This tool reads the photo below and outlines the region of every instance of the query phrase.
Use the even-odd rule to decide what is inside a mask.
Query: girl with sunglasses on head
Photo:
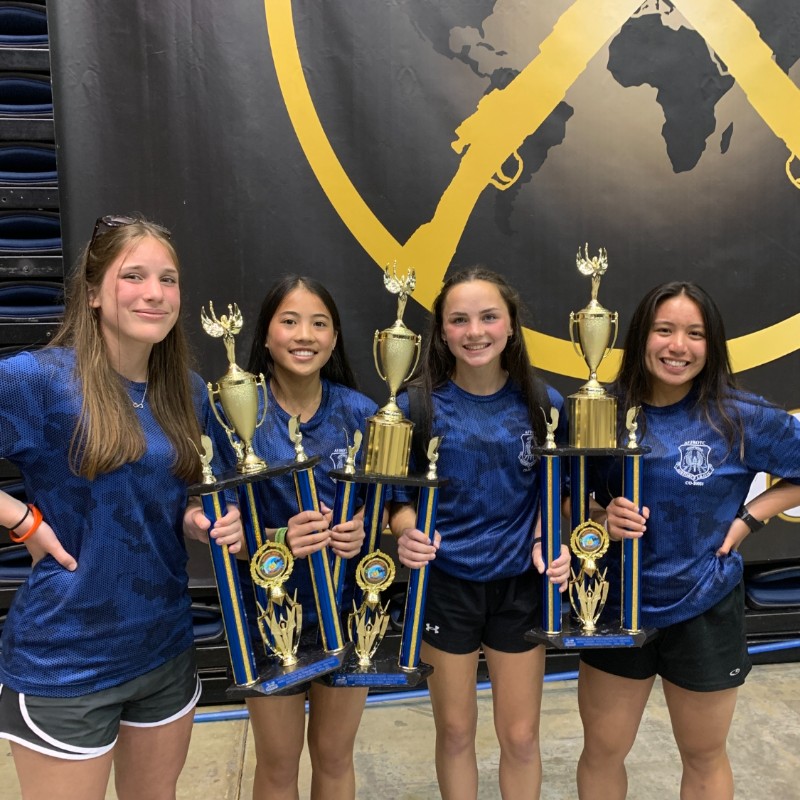
[[[659,629],[656,637],[641,648],[582,651],[578,692],[585,744],[576,775],[581,800],[622,800],[628,791],[625,759],[633,744],[656,674],[660,676],[683,769],[680,796],[685,799],[729,800],[734,796],[733,777],[725,746],[739,690],[751,668],[747,652],[744,621],[743,560],[737,550],[742,541],[768,519],[800,503],[800,421],[762,399],[738,389],[733,378],[721,314],[710,296],[695,283],[673,282],[654,287],[638,304],[627,332],[622,363],[614,387],[621,413],[639,405],[640,444],[651,449],[644,457],[643,508],[637,508],[621,495],[620,465],[616,463],[594,479],[596,500],[607,509],[607,527],[613,544],[603,560],[609,571],[610,595],[601,620],[619,619],[619,550],[612,541],[641,537],[641,592],[642,626]],[[780,480],[744,504],[754,476],[763,471]]]
[[[294,447],[287,434],[290,417],[299,415],[304,449],[309,456],[322,456],[314,471],[321,512],[299,511],[293,478],[289,475],[257,483],[268,539],[286,542],[295,558],[293,572],[284,589],[303,606],[303,642],[316,642],[316,612],[307,556],[327,545],[333,554],[349,560],[342,607],[346,612],[352,607],[354,569],[364,538],[362,511],[350,522],[331,527],[331,509],[334,505],[335,483],[328,472],[344,466],[346,444],[378,408],[374,402],[356,390],[356,382],[346,355],[338,308],[325,286],[310,278],[289,275],[273,286],[264,298],[257,321],[248,366],[250,373],[264,373],[269,391],[265,423],[255,431],[254,450],[270,463],[294,461]],[[253,792],[254,800],[279,800],[298,797],[299,762],[306,737],[306,697],[309,704],[307,737],[312,768],[311,797],[317,800],[351,800],[355,797],[354,744],[368,689],[330,687],[316,681],[291,688],[278,696],[247,698],[257,758]],[[254,641],[261,641],[258,632],[253,628]],[[246,599],[252,598],[252,591],[244,591]],[[255,622],[254,604],[249,618]]]
[[[0,492],[0,522],[10,529],[12,540],[25,543],[34,561],[31,575],[17,591],[3,631],[0,664],[0,736],[8,738],[25,800],[103,800],[113,762],[119,800],[171,800],[187,753],[199,687],[192,650],[193,638],[184,537],[206,539],[209,525],[197,501],[189,500],[186,487],[200,478],[200,422],[208,413],[207,392],[200,377],[190,372],[181,322],[178,258],[165,229],[138,217],[103,217],[69,281],[65,319],[51,346],[0,361],[0,454],[20,469],[30,506]],[[235,552],[241,547],[242,530],[237,509],[217,522],[211,536]]]
[[[414,396],[420,398],[421,424],[425,443],[432,436],[444,436],[439,449],[438,474],[446,482],[440,490],[435,544],[416,528],[414,506],[393,502],[391,520],[401,562],[412,569],[431,563],[421,658],[435,668],[428,681],[436,731],[436,769],[442,797],[463,800],[478,796],[478,775],[475,745],[477,718],[476,670],[482,648],[491,678],[495,728],[500,744],[499,783],[505,799],[540,797],[541,771],[538,734],[545,656],[544,647],[527,643],[524,633],[540,624],[541,580],[565,587],[570,565],[566,547],[544,576],[539,529],[540,491],[536,461],[530,449],[544,444],[546,432],[543,410],[550,416],[551,406],[561,411],[557,435],[562,440],[566,429],[562,398],[536,375],[529,361],[520,320],[520,298],[500,275],[477,266],[448,278],[435,301],[420,376],[398,400],[407,417]],[[401,490],[396,488],[394,500],[405,499]]]

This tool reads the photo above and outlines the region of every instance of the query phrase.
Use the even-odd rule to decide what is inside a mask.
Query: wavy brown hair
[[[51,345],[74,348],[76,376],[80,381],[82,396],[81,408],[70,446],[70,467],[74,473],[90,479],[140,459],[146,451],[145,437],[122,377],[115,370],[99,325],[98,311],[90,306],[91,294],[99,291],[104,278],[116,260],[149,236],[164,246],[178,270],[179,260],[166,230],[141,217],[133,217],[131,222],[105,230],[97,229],[92,241],[85,247],[67,285],[67,300],[64,321]],[[175,475],[190,482],[200,478],[199,458],[191,442],[199,445],[201,433],[192,399],[188,350],[181,317],[162,341],[153,345],[148,362],[148,394],[153,415],[173,446],[176,455],[171,469]]]

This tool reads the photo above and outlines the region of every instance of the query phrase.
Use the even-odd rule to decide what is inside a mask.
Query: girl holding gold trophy
[[[315,606],[307,555],[325,547],[354,566],[364,538],[362,514],[357,513],[352,521],[331,527],[331,509],[334,504],[335,483],[327,473],[342,467],[354,435],[377,410],[377,405],[355,389],[355,379],[346,355],[338,310],[329,292],[318,282],[306,277],[288,276],[272,287],[262,303],[249,358],[248,371],[267,377],[268,401],[266,421],[254,434],[254,449],[270,462],[292,461],[295,447],[286,432],[291,418],[299,416],[303,445],[309,454],[323,457],[313,471],[322,511],[299,511],[293,479],[290,474],[256,484],[269,540],[285,542],[295,558],[293,573],[284,589],[302,605],[303,631],[301,642],[316,639]],[[335,688],[313,681],[267,697],[247,698],[257,757],[253,797],[274,800],[297,797],[299,764],[305,738],[305,699],[309,700],[308,741],[312,767],[311,797],[332,800],[355,797],[354,743],[367,695],[367,688]],[[353,569],[349,569],[341,609],[348,611],[353,599]]]
[[[628,328],[621,367],[613,388],[621,409],[642,406],[638,419],[642,444],[651,449],[644,457],[645,482],[641,509],[620,495],[619,463],[595,479],[597,501],[607,508],[607,527],[612,540],[641,537],[641,626],[660,630],[644,647],[582,651],[579,679],[579,705],[584,728],[584,749],[578,765],[578,789],[580,800],[622,800],[627,794],[625,759],[632,746],[656,675],[660,675],[674,734],[683,765],[680,797],[728,800],[734,796],[733,777],[725,745],[739,689],[750,669],[744,626],[743,560],[737,546],[771,517],[800,504],[800,422],[791,415],[736,387],[730,364],[722,318],[710,295],[694,283],[673,282],[653,288],[639,303]],[[778,481],[744,505],[753,479],[762,470]],[[618,618],[618,597],[611,595],[603,615]],[[618,549],[605,555],[610,572],[619,569]]]
[[[500,744],[500,786],[504,799],[539,797],[541,778],[538,733],[545,656],[544,647],[527,643],[523,634],[540,623],[541,579],[566,587],[570,557],[566,547],[542,579],[544,565],[537,535],[540,491],[533,447],[544,446],[551,409],[563,410],[561,395],[540,380],[530,365],[519,318],[519,297],[502,277],[486,269],[474,268],[449,277],[435,301],[420,376],[398,400],[404,413],[423,428],[422,437],[442,436],[437,467],[444,484],[440,491],[435,544],[416,528],[414,507],[394,502],[391,521],[401,562],[412,569],[431,562],[421,659],[435,668],[428,681],[436,729],[436,768],[442,798],[477,798],[478,782],[475,742],[477,720],[476,675],[479,653],[482,647],[491,676],[495,726]],[[566,437],[566,418],[562,412],[557,436]],[[394,499],[412,501],[396,487]],[[422,414],[409,407],[419,397]]]
[[[187,503],[187,487],[200,477],[200,423],[209,413],[207,394],[200,376],[190,372],[181,322],[178,258],[166,230],[138,217],[109,216],[99,219],[69,283],[65,320],[51,346],[0,361],[0,453],[22,472],[30,506],[0,492],[0,519],[14,541],[24,543],[35,562],[30,577],[17,591],[4,628],[0,673],[0,736],[9,739],[23,796],[29,800],[103,800],[113,761],[118,797],[172,797],[188,748],[200,688],[195,667],[184,536],[206,539],[209,524],[197,503]],[[219,520],[210,536],[236,553],[244,537],[237,509]]]

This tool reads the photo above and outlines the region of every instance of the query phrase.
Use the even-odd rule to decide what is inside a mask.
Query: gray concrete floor
[[[756,666],[741,690],[728,746],[736,780],[736,797],[751,800],[800,800],[800,664]],[[365,709],[355,753],[359,800],[427,800],[438,797],[433,760],[433,723],[428,699],[370,705]],[[179,783],[178,799],[250,800],[255,765],[247,721],[196,723],[189,758]],[[546,683],[543,703],[541,733],[544,778],[542,800],[571,800],[575,797],[574,772],[582,738],[576,698],[576,682]],[[629,800],[678,799],[680,766],[659,684],[655,686],[634,748],[628,760]],[[500,798],[497,783],[498,750],[492,726],[490,694],[482,691],[479,702],[478,754],[481,778],[480,800]],[[7,743],[0,741],[0,798],[11,800],[20,796]],[[310,766],[304,753],[299,796],[309,797]],[[237,707],[201,707],[201,712]],[[116,800],[116,794],[110,787],[106,800]]]

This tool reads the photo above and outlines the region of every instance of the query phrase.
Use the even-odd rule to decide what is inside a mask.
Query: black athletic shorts
[[[747,651],[744,612],[744,584],[740,583],[732,592],[703,614],[660,630],[655,638],[640,648],[629,648],[586,650],[581,652],[581,660],[592,667],[617,676],[635,679],[646,679],[656,674],[682,688],[700,692],[716,691],[741,686],[752,667]]]
[[[454,577],[431,566],[426,602],[423,640],[441,651],[456,654],[467,654],[475,651],[483,644],[498,651],[510,653],[525,652],[537,646],[523,639],[525,633],[540,624],[541,578],[534,569],[515,577],[482,582],[477,582]]]

